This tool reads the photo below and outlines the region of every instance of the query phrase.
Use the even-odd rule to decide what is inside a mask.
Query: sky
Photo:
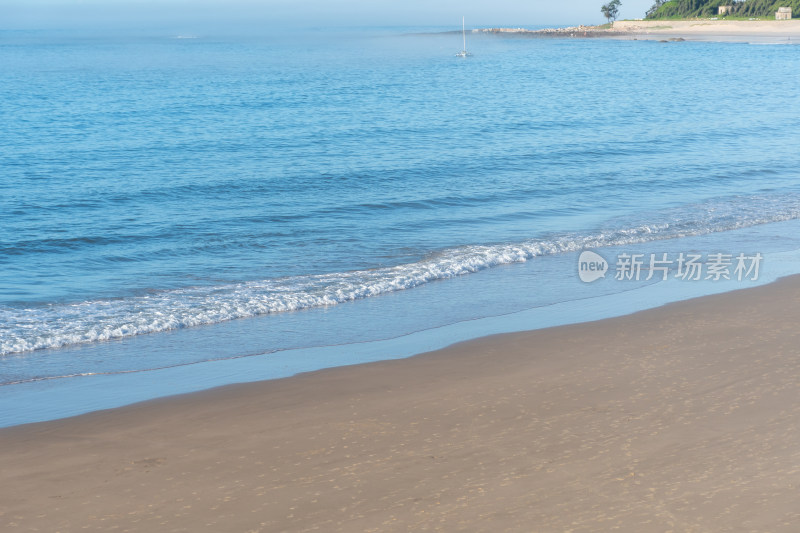
[[[246,27],[250,28],[396,26],[434,26],[459,25],[461,15],[465,17],[469,27],[522,27],[605,23],[599,8],[608,0],[574,0],[565,4],[548,0],[270,0],[0,0],[0,29],[99,29],[113,27],[132,27],[158,29],[179,29],[187,31],[207,31],[214,28]],[[642,18],[653,0],[623,0],[619,18]]]

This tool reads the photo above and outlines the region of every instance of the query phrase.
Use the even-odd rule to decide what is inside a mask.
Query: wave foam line
[[[631,227],[585,235],[571,234],[553,238],[508,244],[466,246],[442,251],[417,262],[390,267],[330,274],[299,276],[209,287],[197,287],[167,291],[119,300],[99,300],[70,304],[56,304],[43,308],[0,308],[0,355],[6,355],[130,337],[138,335],[219,323],[231,320],[335,305],[416,287],[431,282],[473,273],[500,265],[524,262],[536,257],[569,252],[699,235],[800,218],[800,198],[783,195],[781,209],[775,209],[775,199],[767,205],[755,205],[752,198],[739,198],[737,202],[682,209],[669,213],[671,222],[642,224]]]

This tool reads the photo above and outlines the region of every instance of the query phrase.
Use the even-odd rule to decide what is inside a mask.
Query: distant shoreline
[[[800,42],[800,19],[786,21],[764,20],[696,20],[624,20],[615,22],[612,26],[578,26],[537,30],[530,30],[523,28],[487,28],[471,30],[471,34],[491,35],[509,38],[603,38],[636,40],[687,41],[744,42],[756,41],[761,42]]]

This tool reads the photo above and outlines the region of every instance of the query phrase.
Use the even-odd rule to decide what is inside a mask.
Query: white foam
[[[237,319],[334,305],[416,287],[432,281],[451,278],[506,264],[523,262],[539,256],[705,234],[800,218],[800,198],[786,194],[778,196],[742,197],[682,208],[658,214],[661,221],[643,223],[585,234],[566,234],[518,243],[466,246],[444,250],[416,262],[383,268],[327,274],[290,277],[225,285],[164,291],[126,299],[100,300],[23,309],[0,307],[0,355],[124,338],[137,335],[211,324]]]

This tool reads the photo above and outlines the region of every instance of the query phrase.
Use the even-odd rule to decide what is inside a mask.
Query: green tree
[[[667,0],[655,0],[654,4],[651,7],[646,13],[645,18],[649,18],[652,17]]]
[[[602,6],[601,9],[602,14],[606,17],[609,22],[615,21],[618,15],[619,8],[621,4],[621,0],[611,0],[610,2]]]

